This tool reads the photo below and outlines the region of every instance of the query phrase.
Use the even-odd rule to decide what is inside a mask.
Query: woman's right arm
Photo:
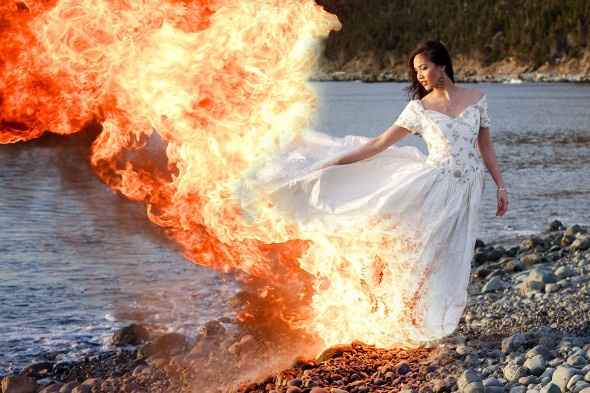
[[[368,158],[369,158],[383,151],[393,144],[410,134],[410,131],[402,127],[395,125],[393,125],[379,135],[373,138],[359,148],[340,157],[333,161],[322,166],[322,168],[332,165],[337,165],[348,164]]]

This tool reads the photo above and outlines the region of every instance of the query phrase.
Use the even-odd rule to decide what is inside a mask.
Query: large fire
[[[312,0],[26,0],[4,1],[0,7],[0,143],[15,143],[37,138],[47,131],[60,134],[76,133],[90,122],[99,122],[103,128],[92,146],[90,163],[101,180],[128,198],[145,202],[150,220],[166,229],[167,233],[180,244],[189,260],[221,271],[234,272],[258,284],[258,297],[272,298],[273,313],[292,328],[301,329],[320,338],[324,346],[356,340],[383,346],[409,345],[408,335],[400,327],[401,318],[407,318],[412,299],[403,299],[404,270],[386,262],[404,255],[412,240],[394,236],[395,230],[377,219],[351,225],[335,234],[318,228],[300,228],[260,199],[256,221],[244,217],[235,190],[246,173],[274,154],[310,125],[317,98],[307,82],[319,55],[317,42],[341,24]],[[166,165],[157,167],[137,157],[154,145],[165,146]],[[257,317],[243,313],[243,320]]]

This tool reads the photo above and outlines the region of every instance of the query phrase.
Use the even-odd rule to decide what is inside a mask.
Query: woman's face
[[[413,64],[418,80],[426,90],[430,90],[436,85],[437,81],[441,76],[443,72],[444,66],[439,66],[434,63],[430,61],[424,53],[420,53],[414,57]]]

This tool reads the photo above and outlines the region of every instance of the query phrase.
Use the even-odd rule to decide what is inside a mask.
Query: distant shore
[[[454,62],[455,78],[458,83],[467,83],[490,82],[494,83],[555,82],[590,83],[590,51],[580,58],[565,59],[556,63],[546,63],[536,67],[530,64],[522,64],[511,58],[491,64],[483,64],[470,58],[459,56]],[[311,81],[352,81],[375,82],[408,82],[407,66],[404,62],[396,61],[386,61],[370,56],[360,56],[345,63],[331,62],[324,59],[320,61],[318,69],[311,77]]]
[[[590,75],[582,74],[568,74],[546,73],[533,72],[527,73],[501,75],[492,75],[486,74],[466,76],[461,76],[456,78],[456,83],[505,83],[509,84],[530,83],[590,83]],[[359,81],[369,83],[392,82],[408,82],[407,76],[402,75],[389,71],[378,72],[356,71],[349,72],[345,71],[339,71],[325,72],[321,71],[313,74],[309,80],[314,82],[335,81]]]

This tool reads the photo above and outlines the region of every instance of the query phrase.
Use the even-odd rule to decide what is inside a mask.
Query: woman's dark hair
[[[413,64],[415,56],[422,53],[433,63],[440,66],[445,66],[445,72],[452,81],[455,82],[451,58],[447,49],[440,41],[429,40],[422,43],[411,53],[408,63],[408,74],[411,84],[406,89],[411,100],[412,99],[422,99],[428,92],[419,81],[418,83],[417,75]]]

